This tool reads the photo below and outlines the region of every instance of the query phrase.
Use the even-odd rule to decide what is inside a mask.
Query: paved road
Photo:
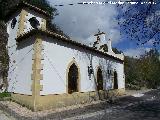
[[[147,93],[140,97],[133,97],[131,96],[120,99],[116,102],[117,103],[109,106],[111,107],[107,107],[107,109],[92,113],[81,115],[74,117],[72,117],[65,120],[75,120],[73,119],[80,120],[117,120],[160,120],[160,90],[155,90],[157,91],[152,91]]]
[[[103,111],[99,114],[96,114],[93,116],[85,118],[85,120],[160,120],[160,105],[159,101],[150,101],[148,102],[143,103],[136,105],[130,106],[125,108],[113,110],[114,111],[108,112]]]

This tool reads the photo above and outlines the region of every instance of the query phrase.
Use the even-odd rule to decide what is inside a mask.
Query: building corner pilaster
[[[19,22],[18,28],[17,37],[18,37],[23,34],[25,27],[26,29],[25,22],[27,21],[26,17],[28,14],[29,13],[25,10],[23,8],[20,14],[20,17],[18,22]]]
[[[43,74],[41,72],[42,68],[43,70],[43,65],[41,63],[42,59],[43,61],[42,52],[42,48],[43,50],[42,44],[42,40],[41,36],[36,36],[36,38],[33,48],[34,52],[32,58],[33,62],[32,67],[32,73],[31,77],[32,81],[32,85],[31,87],[33,99],[33,111],[37,111],[37,108],[39,104],[38,99],[40,95],[40,91],[42,91],[43,87],[40,83],[41,80],[43,80]]]

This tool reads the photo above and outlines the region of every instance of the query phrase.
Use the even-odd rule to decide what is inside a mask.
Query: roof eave
[[[47,18],[52,18],[52,15],[45,11],[33,5],[29,4],[25,2],[20,2],[20,3],[15,6],[16,7],[11,8],[10,12],[5,16],[5,20],[6,22],[11,18],[12,14],[17,13],[15,12],[19,11],[24,8],[25,9],[26,8],[30,8],[28,9],[33,10],[41,14],[42,14]]]
[[[83,47],[85,49],[93,51],[96,53],[98,53],[107,57],[108,57],[112,58],[121,62],[125,61],[121,59],[116,57],[100,51],[95,49],[92,47],[90,47],[86,45],[82,44],[67,38],[63,36],[56,33],[52,32],[45,30],[47,31],[44,31],[40,29],[34,29],[30,31],[29,32],[24,34],[20,36],[16,39],[18,43],[19,42],[22,40],[31,36],[38,35],[45,35],[51,37],[58,38],[56,39],[63,40],[65,42],[66,42],[76,45],[74,46]]]

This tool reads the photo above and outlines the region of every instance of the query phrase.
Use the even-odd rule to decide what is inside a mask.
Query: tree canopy
[[[23,0],[26,2],[30,4],[34,5],[43,10],[49,13],[49,14],[53,14],[56,15],[56,12],[57,10],[51,6],[50,5],[47,0]]]
[[[0,0],[0,18],[1,20],[5,20],[5,17],[9,11],[13,8],[15,8],[13,7],[21,2],[26,2],[39,8],[49,13],[49,14],[53,14],[53,16],[57,15],[57,10],[51,6],[50,5],[47,0]]]
[[[137,2],[137,4],[131,4],[127,3],[122,5],[118,5],[118,6],[120,13],[118,17],[120,26],[121,26],[121,34],[124,34],[122,35],[127,36],[127,39],[132,40],[134,40],[137,44],[138,45],[144,45],[149,42],[155,47],[160,45],[160,1],[158,0],[132,0],[133,2]],[[148,3],[143,3],[143,2],[147,2]]]
[[[151,49],[150,51],[145,53],[145,54],[140,56],[140,58],[133,58],[126,56],[125,59],[124,63],[125,67],[126,83],[126,87],[134,89],[139,89],[143,87],[148,88],[155,88],[160,87],[160,77],[159,73],[160,69],[160,54],[157,49]]]

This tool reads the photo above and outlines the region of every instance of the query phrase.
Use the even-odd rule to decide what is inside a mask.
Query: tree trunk
[[[8,56],[6,47],[7,43],[7,41],[8,37],[6,24],[2,21],[0,21],[0,85],[6,86],[7,88],[8,84],[7,79],[8,65]]]

